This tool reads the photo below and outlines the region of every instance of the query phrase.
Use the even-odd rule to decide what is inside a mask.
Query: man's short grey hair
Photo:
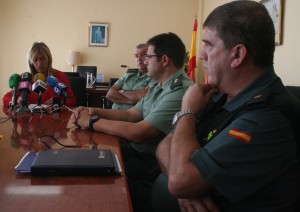
[[[147,47],[149,46],[145,43],[140,43],[142,44],[139,44],[135,47],[138,49]]]

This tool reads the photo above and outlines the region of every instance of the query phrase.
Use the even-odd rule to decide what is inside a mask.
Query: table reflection
[[[67,111],[61,112],[55,112],[47,114],[41,114],[37,113],[33,114],[29,113],[11,113],[7,108],[3,107],[3,111],[7,116],[7,122],[12,122],[12,132],[10,138],[10,145],[16,149],[22,148],[26,151],[36,151],[47,148],[51,148],[55,145],[59,145],[58,141],[60,141],[67,138],[67,133],[70,131],[69,120],[72,113]]]

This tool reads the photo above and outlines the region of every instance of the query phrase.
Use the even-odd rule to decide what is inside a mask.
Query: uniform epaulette
[[[183,78],[180,76],[179,76],[173,80],[170,87],[172,89],[176,87],[182,86],[183,84]]]
[[[135,74],[137,74],[139,71],[139,69],[127,69],[126,73]]]
[[[267,92],[263,93],[260,93],[254,96],[247,102],[246,106],[247,110],[252,110],[256,109],[263,108],[267,107],[267,103],[268,103],[269,96]]]

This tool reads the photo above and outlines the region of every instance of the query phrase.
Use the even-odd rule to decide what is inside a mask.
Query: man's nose
[[[140,55],[138,55],[137,59],[140,60],[144,60],[144,56]]]
[[[207,60],[207,55],[202,49],[199,53],[199,55],[198,59],[203,60]]]

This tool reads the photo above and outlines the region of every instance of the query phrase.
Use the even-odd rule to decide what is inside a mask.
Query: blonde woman
[[[62,71],[57,70],[52,67],[52,56],[50,50],[46,44],[42,42],[35,42],[32,46],[28,53],[28,60],[29,70],[33,76],[39,73],[43,74],[46,78],[49,76],[53,76],[60,82],[66,85],[69,88],[66,90],[68,97],[65,102],[67,106],[75,106],[76,100],[67,77]],[[59,98],[51,86],[47,86],[47,90],[43,94],[41,98],[41,104],[51,104],[53,98]],[[27,97],[29,104],[37,104],[38,98],[38,94],[34,92],[30,92]],[[8,107],[12,99],[12,90],[4,95],[3,100],[3,105]],[[17,98],[20,99],[20,93],[18,90],[16,93]]]

